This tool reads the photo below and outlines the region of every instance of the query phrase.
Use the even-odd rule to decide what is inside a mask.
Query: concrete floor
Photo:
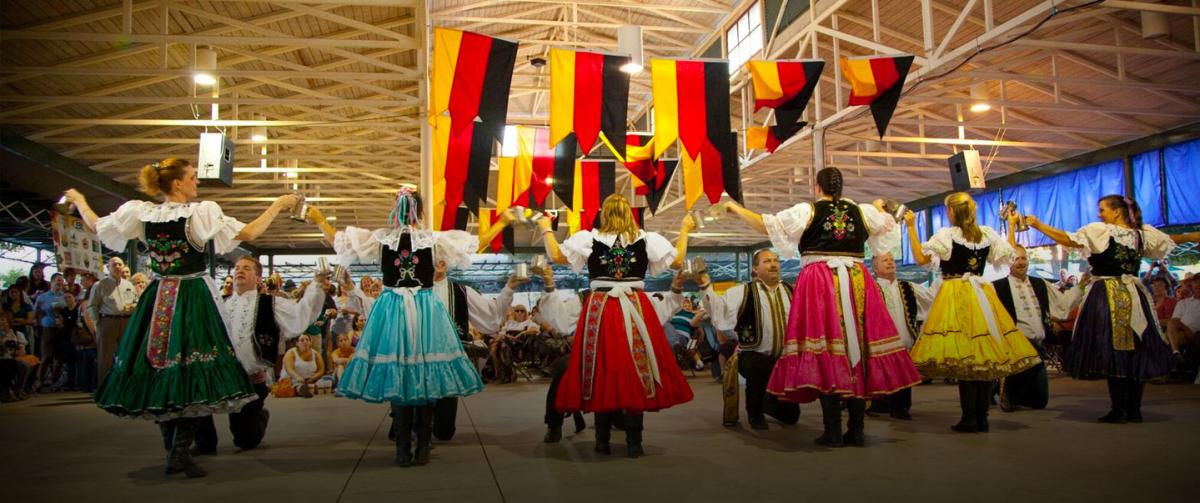
[[[176,501],[212,501],[216,498],[263,502],[446,501],[466,502],[811,501],[962,501],[1197,501],[1195,470],[1200,449],[1200,385],[1152,385],[1147,388],[1144,425],[1110,425],[1094,422],[1108,407],[1103,383],[1052,378],[1050,409],[1005,414],[993,409],[991,434],[953,434],[948,427],[958,419],[956,387],[943,385],[924,385],[915,390],[914,422],[868,417],[867,448],[822,449],[811,442],[820,430],[820,411],[815,404],[804,405],[800,424],[786,427],[773,422],[767,433],[720,426],[720,387],[706,378],[691,378],[696,401],[646,417],[646,458],[625,459],[622,433],[614,432],[612,457],[593,455],[591,430],[566,436],[561,444],[543,445],[542,405],[547,382],[491,386],[483,393],[461,401],[457,438],[436,446],[430,466],[401,469],[392,465],[394,445],[386,440],[386,407],[326,396],[310,399],[268,399],[272,425],[262,448],[240,453],[230,446],[224,417],[217,420],[223,443],[217,456],[200,458],[210,476],[194,480],[161,474],[163,455],[157,430],[150,422],[115,419],[101,412],[83,394],[51,394],[0,407],[0,494],[4,501],[68,501],[92,503],[161,497]]]

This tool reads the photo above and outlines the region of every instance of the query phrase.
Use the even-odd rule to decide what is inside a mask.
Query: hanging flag
[[[747,129],[746,134],[746,138],[747,148],[753,149],[766,150],[772,153],[785,141],[804,128],[807,122],[801,121],[788,126],[780,125],[772,126],[752,127]]]
[[[783,126],[798,123],[801,116],[810,99],[822,73],[825,62],[821,60],[801,60],[797,61],[751,61],[747,63],[752,79],[755,98],[755,111],[765,107],[775,109],[776,124]]]
[[[703,191],[712,203],[716,203],[725,191],[726,165],[737,164],[736,141],[730,141],[729,82],[728,62],[724,61],[666,60],[651,60],[652,88],[655,110],[655,153],[660,154],[678,138],[685,156],[698,165],[703,182]]]
[[[573,207],[575,183],[577,170],[576,150],[577,143],[571,134],[555,146],[555,156],[552,189],[555,194],[563,204]]]
[[[623,163],[628,170],[634,175],[634,179],[644,184],[652,184],[657,173],[653,156],[654,143],[652,135],[634,134],[627,134],[625,153]]]
[[[652,213],[657,213],[659,206],[679,163],[678,160],[659,159],[656,166],[657,173],[654,186],[647,185],[647,192],[645,195],[647,203],[647,209]]]
[[[907,76],[914,58],[912,55],[855,58],[842,58],[840,62],[842,71],[852,87],[848,105],[852,106],[869,105],[881,139],[885,135],[886,129],[895,110]]]
[[[550,129],[517,126],[518,148],[515,167],[518,176],[528,176],[529,180],[527,190],[517,190],[514,199],[520,205],[533,208],[544,208],[546,199],[552,189],[557,155],[559,150],[566,154],[566,149],[554,149],[549,146]],[[562,161],[574,163],[574,153],[572,149],[570,158]]]
[[[700,163],[702,155],[697,155],[694,160],[691,155],[687,152],[685,147],[681,147],[680,168],[683,174],[683,179],[685,198],[685,207],[688,211],[693,207],[696,201],[700,198],[704,191],[704,180],[702,176]]]
[[[575,181],[577,188],[575,192],[578,197],[577,204],[572,209],[579,213],[581,229],[586,230],[592,229],[593,225],[600,213],[602,203],[604,199],[615,192],[615,163],[611,161],[582,161],[578,162],[577,177]]]
[[[550,52],[551,81],[550,100],[550,146],[556,146],[573,130],[584,156],[591,151],[600,135],[618,157],[623,155],[628,102],[630,74],[620,71],[621,66],[631,61],[628,56],[612,55],[552,48]]]
[[[478,234],[482,235],[488,232],[489,229],[499,221],[503,210],[489,209],[480,209],[478,213]],[[498,235],[492,241],[489,247],[493,253],[498,253],[505,249],[511,251],[515,250],[515,244],[514,235],[511,227],[507,227]]]
[[[436,117],[448,112],[452,120],[451,126],[457,134],[469,127],[478,117],[482,122],[484,132],[501,141],[517,48],[516,43],[475,33],[438,27],[434,29],[434,53],[429,94],[429,111],[431,124],[435,125]]]

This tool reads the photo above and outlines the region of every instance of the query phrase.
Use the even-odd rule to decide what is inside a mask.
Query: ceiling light
[[[504,126],[501,149],[501,157],[516,157],[519,152],[519,141],[518,137],[517,126],[513,125],[508,125]]]
[[[288,162],[288,169],[285,173],[286,178],[293,179],[298,178],[298,172],[299,164],[298,159],[290,159]]]
[[[991,105],[986,100],[990,100],[985,82],[979,82],[972,85],[970,89],[970,94],[972,102],[969,108],[970,111],[976,113],[980,113],[988,111],[991,109]]]
[[[267,130],[266,126],[259,125],[251,127],[251,140],[254,142],[264,142],[268,140]],[[259,115],[254,117],[256,121],[264,121],[266,117]]]
[[[1143,39],[1155,39],[1164,37],[1169,34],[1169,22],[1167,14],[1162,12],[1141,11],[1141,32]]]
[[[199,48],[195,50],[194,75],[194,81],[197,85],[208,86],[216,85],[217,80],[214,73],[217,68],[217,55],[215,51],[210,48]]]
[[[620,54],[630,56],[631,60],[620,68],[621,71],[632,74],[640,73],[643,69],[643,44],[642,27],[634,25],[623,25],[617,28],[617,52]]]
[[[547,59],[540,57],[532,57],[529,61],[531,66],[535,68],[540,68],[544,67],[547,63]]]

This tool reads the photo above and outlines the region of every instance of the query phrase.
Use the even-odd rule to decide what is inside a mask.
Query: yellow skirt
[[[1036,350],[1014,323],[1011,317],[1000,302],[991,283],[981,286],[988,305],[984,307],[991,311],[1001,336],[999,340],[991,335],[979,301],[971,283],[964,279],[950,279],[943,283],[932,305],[920,335],[911,351],[912,360],[922,375],[927,378],[954,378],[964,380],[990,380],[1002,378],[1036,366],[1041,361]]]

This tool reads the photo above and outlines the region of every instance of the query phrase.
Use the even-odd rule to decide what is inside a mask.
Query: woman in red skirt
[[[643,291],[645,275],[681,268],[686,252],[688,235],[695,225],[689,215],[682,221],[678,243],[674,247],[661,235],[639,229],[628,200],[620,195],[611,195],[602,202],[600,229],[577,232],[559,246],[547,219],[540,220],[547,253],[555,263],[568,264],[576,271],[588,270],[591,291],[584,301],[567,370],[558,389],[554,405],[564,414],[579,411],[596,413],[596,453],[610,454],[609,438],[614,413],[624,413],[628,455],[633,458],[644,454],[641,443],[644,412],[659,410],[690,401],[694,395],[677,364],[662,329],[665,321],[680,305],[679,276],[673,286],[672,291],[658,306]]]

